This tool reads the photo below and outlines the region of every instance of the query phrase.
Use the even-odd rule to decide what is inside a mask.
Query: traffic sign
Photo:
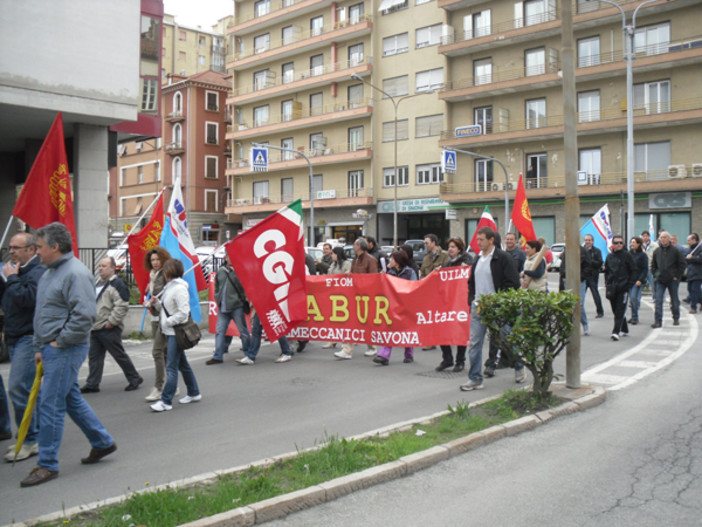
[[[253,171],[260,172],[268,172],[268,149],[264,147],[252,147],[250,151],[250,165]]]
[[[456,152],[448,150],[442,150],[441,159],[441,164],[442,172],[447,173],[452,173],[452,174],[456,172]]]
[[[455,137],[459,138],[460,137],[465,137],[478,136],[482,134],[482,127],[479,123],[475,125],[465,126],[455,128]]]

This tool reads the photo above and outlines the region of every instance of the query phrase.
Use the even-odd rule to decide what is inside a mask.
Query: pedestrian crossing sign
[[[449,173],[453,174],[456,173],[456,152],[447,150],[442,150],[441,161],[441,167],[443,173]]]
[[[250,151],[250,166],[254,172],[268,172],[268,149],[264,147],[252,147]]]

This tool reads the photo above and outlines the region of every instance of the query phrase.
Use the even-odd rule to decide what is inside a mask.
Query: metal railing
[[[253,205],[282,204],[291,202],[297,199],[305,201],[310,199],[309,189],[301,192],[296,192],[285,194],[274,194],[264,197],[258,197],[248,196],[228,199],[227,203],[227,207],[233,208]],[[359,188],[347,188],[327,189],[319,191],[315,194],[315,207],[324,207],[323,203],[328,200],[347,198],[364,197],[373,197],[373,189],[369,187]]]

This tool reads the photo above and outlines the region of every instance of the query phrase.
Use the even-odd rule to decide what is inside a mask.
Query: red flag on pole
[[[38,229],[52,222],[59,222],[66,226],[72,236],[74,254],[78,256],[78,245],[73,208],[71,186],[64,137],[62,115],[60,111],[56,117],[30,171],[13,211],[12,216],[19,218],[34,229]]]
[[[248,298],[258,314],[263,328],[272,342],[284,335],[291,329],[307,318],[307,297],[301,199],[281,209],[225,245],[229,257]]]
[[[537,239],[535,233],[523,182],[522,174],[520,174],[518,186],[512,211],[511,219],[515,227],[521,235],[520,246],[523,248],[527,241],[532,241]]]
[[[127,242],[131,265],[135,280],[143,298],[149,283],[149,273],[144,265],[144,258],[146,253],[154,247],[158,246],[164,223],[164,216],[163,193],[161,194],[148,224],[135,234],[130,234],[127,238]]]
[[[485,226],[490,227],[493,231],[497,232],[497,227],[493,217],[489,211],[489,207],[486,206],[482,214],[471,240],[470,245],[476,255],[480,253],[480,249],[477,240],[477,233],[479,229]]]

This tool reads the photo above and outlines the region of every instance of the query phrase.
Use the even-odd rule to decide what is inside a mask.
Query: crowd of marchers
[[[11,359],[8,393],[18,430],[28,404],[37,368],[43,368],[43,381],[22,448],[11,445],[4,459],[13,463],[37,456],[37,465],[20,484],[24,487],[37,485],[58,477],[58,455],[66,413],[79,426],[92,447],[81,463],[91,464],[116,451],[116,442],[82,396],[99,392],[106,352],[118,363],[128,381],[125,391],[137,390],[144,381],[121,344],[129,297],[129,289],[116,272],[115,260],[108,256],[99,262],[96,278],[75,256],[70,232],[61,224],[53,222],[35,233],[17,233],[10,241],[10,261],[1,268],[0,291],[5,319],[5,335]],[[553,258],[543,239],[527,242],[521,250],[515,234],[507,233],[503,249],[498,232],[483,226],[475,234],[479,253],[472,258],[462,238],[450,238],[444,251],[436,234],[425,235],[426,254],[419,266],[415,263],[412,246],[405,244],[389,254],[382,251],[373,237],[357,238],[353,244],[354,258],[349,261],[343,248],[325,244],[319,261],[307,255],[305,263],[309,274],[345,275],[383,272],[407,280],[421,280],[437,269],[470,265],[468,306],[471,312],[469,342],[459,346],[441,345],[442,358],[435,370],[468,371],[467,381],[459,386],[462,391],[482,390],[484,377],[493,377],[498,368],[514,368],[516,384],[526,382],[526,368],[491,343],[485,364],[482,355],[487,329],[475,307],[480,296],[520,287],[548,291],[547,273]],[[604,270],[605,293],[614,314],[613,341],[628,334],[628,324],[638,325],[642,289],[648,284],[655,300],[654,328],[661,328],[666,290],[670,296],[673,325],[680,324],[679,284],[686,271],[691,314],[702,306],[702,253],[698,234],[689,234],[687,248],[680,247],[670,234],[662,230],[654,242],[646,231],[630,240],[630,251],[626,251],[622,236],[613,236],[611,250],[605,259],[588,234],[581,249],[581,321],[585,336],[591,333],[583,303],[587,290],[591,290],[598,318],[604,316],[598,281]],[[190,405],[203,399],[194,372],[175,336],[174,326],[189,320],[189,294],[182,263],[159,246],[145,253],[144,267],[151,273],[145,306],[151,314],[154,385],[145,398],[154,412],[170,411],[179,392],[177,375],[181,373],[187,392],[177,402]],[[255,365],[263,337],[263,328],[228,257],[215,276],[215,299],[218,309],[214,353],[205,365],[214,366],[222,364],[232,342],[227,330],[233,321],[240,335],[243,356],[236,361],[243,366]],[[0,441],[14,437],[4,383],[0,376]],[[277,340],[281,352],[275,363],[285,363],[307,346],[306,340],[291,344],[285,336]],[[389,365],[392,348],[367,346],[363,353],[379,365]],[[354,343],[325,343],[323,349],[341,348],[332,355],[340,361],[353,359]],[[87,356],[89,371],[83,386],[79,386],[78,373]],[[414,347],[405,347],[403,363],[414,362]],[[565,260],[560,266],[560,289],[565,287]],[[632,310],[627,322],[627,306]]]

